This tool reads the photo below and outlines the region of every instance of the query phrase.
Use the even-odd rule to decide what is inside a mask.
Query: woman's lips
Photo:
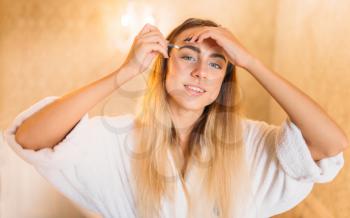
[[[190,96],[198,96],[203,95],[206,91],[195,86],[188,85],[184,85],[185,88],[187,92]]]

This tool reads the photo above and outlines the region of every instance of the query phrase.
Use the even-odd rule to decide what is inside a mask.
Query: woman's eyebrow
[[[198,53],[202,53],[201,52],[200,48],[197,47],[192,45],[182,45],[184,46],[180,46],[179,50],[186,48],[190,49]],[[221,54],[217,53],[213,53],[209,56],[211,57],[223,59],[226,63],[226,58]]]

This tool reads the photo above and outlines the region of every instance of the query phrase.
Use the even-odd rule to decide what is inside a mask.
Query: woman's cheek
[[[219,93],[219,91],[215,89],[213,90],[208,90],[208,95],[209,93],[208,97],[209,99],[209,103],[211,103],[215,101]]]
[[[173,67],[179,74],[186,75],[190,74],[194,69],[195,65],[194,64],[187,61],[185,61],[179,57],[175,57],[173,63]]]
[[[167,75],[165,85],[166,83],[166,89],[168,93],[171,93],[175,88],[176,90],[176,78],[174,73],[173,72],[169,72]]]

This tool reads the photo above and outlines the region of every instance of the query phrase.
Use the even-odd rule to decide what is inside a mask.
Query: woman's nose
[[[198,63],[193,70],[191,74],[192,74],[193,77],[203,78],[207,78],[207,73],[208,75],[207,68],[205,65],[206,64],[200,63]]]

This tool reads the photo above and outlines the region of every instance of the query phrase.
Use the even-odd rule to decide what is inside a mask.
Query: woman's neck
[[[178,106],[174,104],[170,104],[171,116],[175,128],[180,138],[180,142],[181,146],[184,146],[183,151],[187,145],[189,137],[190,134],[196,121],[198,120],[201,115],[203,111],[203,110],[198,111],[185,109]]]

